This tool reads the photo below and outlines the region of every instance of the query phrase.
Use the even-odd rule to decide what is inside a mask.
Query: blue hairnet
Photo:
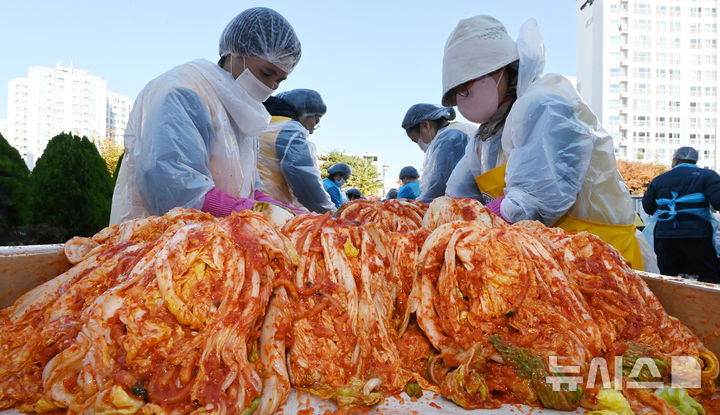
[[[332,175],[338,173],[342,174],[344,176],[349,178],[351,176],[352,172],[350,166],[345,163],[337,163],[327,169],[328,175]]]
[[[399,190],[394,188],[392,189],[391,189],[387,192],[386,199],[397,199],[398,191]]]
[[[447,107],[441,107],[431,104],[422,103],[411,106],[407,112],[402,122],[402,128],[407,129],[416,125],[425,120],[435,120],[440,118],[444,118],[448,120],[453,120],[456,116],[453,108]]]
[[[327,112],[327,107],[323,101],[319,93],[310,89],[293,89],[293,90],[282,92],[276,95],[279,99],[280,98],[289,104],[294,110],[297,116],[297,117],[317,115],[323,115]]]
[[[346,189],[346,194],[348,197],[353,196],[360,198],[362,197],[362,194],[360,190],[356,188],[351,188],[347,190]]]
[[[673,155],[673,159],[694,161],[697,162],[699,157],[697,150],[692,147],[688,146],[684,146],[677,149]]]
[[[418,171],[415,167],[411,166],[406,166],[401,169],[399,174],[399,178],[402,179],[406,177],[417,178],[420,176]]]
[[[281,15],[272,9],[261,7],[254,7],[246,10],[237,15],[226,27],[221,36],[219,44],[219,53],[221,57],[230,54],[260,58],[277,66],[285,72],[290,73],[296,65],[301,56],[301,44],[289,22]]]

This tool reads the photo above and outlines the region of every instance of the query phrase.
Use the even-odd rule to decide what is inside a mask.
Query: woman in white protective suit
[[[319,93],[309,89],[293,89],[269,98],[263,103],[272,117],[269,127],[259,136],[260,148],[258,168],[263,185],[262,190],[270,196],[286,204],[320,214],[337,210],[323,186],[321,173],[318,167],[315,146],[309,140],[309,135],[313,133],[327,109]]]
[[[134,105],[125,134],[125,152],[114,191],[110,224],[114,224],[130,219],[163,214],[175,207],[202,209],[216,216],[225,216],[232,211],[252,208],[257,201],[280,203],[257,190],[260,184],[257,172],[258,135],[268,126],[270,116],[262,104],[294,68],[301,56],[301,44],[289,22],[272,9],[258,7],[243,11],[230,22],[222,33],[219,44],[220,61],[216,64],[206,60],[197,60],[178,66],[154,79],[141,91]]]
[[[417,200],[427,203],[438,197],[445,195],[447,181],[453,169],[463,155],[469,139],[475,135],[477,127],[468,123],[450,122],[455,119],[455,112],[453,108],[441,107],[431,104],[422,103],[413,105],[409,108],[401,124],[407,135],[412,141],[416,143],[425,154],[423,165],[423,177],[420,186],[420,193]]]
[[[467,120],[481,124],[478,134],[470,142],[463,157],[449,177],[446,192],[448,196],[476,198],[508,222],[513,223],[523,220],[538,220],[548,226],[557,226],[569,231],[589,231],[618,249],[634,268],[642,270],[645,264],[657,269],[654,254],[634,226],[635,215],[629,192],[617,169],[612,139],[600,126],[598,120],[567,79],[557,74],[546,74],[541,77],[544,66],[544,46],[536,22],[531,19],[522,26],[516,43],[511,39],[502,23],[491,16],[480,15],[460,21],[445,45],[443,64],[443,86],[442,105],[456,106]]]

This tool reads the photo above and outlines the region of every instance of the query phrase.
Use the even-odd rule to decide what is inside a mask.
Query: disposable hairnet
[[[351,188],[346,191],[346,195],[349,197],[353,196],[358,198],[362,197],[362,194],[359,189],[355,188]]]
[[[346,177],[350,177],[352,175],[352,171],[349,165],[348,165],[344,163],[338,163],[334,165],[327,169],[328,175],[332,175],[338,173],[339,173]]]
[[[398,190],[393,188],[394,189],[391,189],[387,192],[386,199],[396,199],[398,194]]]
[[[406,166],[401,169],[399,174],[399,178],[402,179],[406,177],[417,178],[420,176],[419,173],[415,167],[411,166]]]
[[[697,150],[692,147],[686,146],[677,149],[673,155],[673,159],[694,161],[697,162],[699,157]]]
[[[259,58],[276,65],[285,72],[290,73],[296,65],[301,56],[301,44],[289,22],[280,14],[270,8],[256,7],[245,10],[235,17],[226,27],[221,36],[219,44],[219,53],[221,57],[230,54]]]
[[[310,89],[295,89],[277,94],[277,97],[282,99],[288,103],[294,110],[297,116],[297,117],[317,115],[324,115],[327,110],[327,106],[323,101],[319,93]]]
[[[442,104],[448,106],[454,106],[456,102],[455,96],[447,93],[452,89],[466,82],[483,76],[493,72],[519,59],[517,47],[515,43],[508,34],[503,24],[493,17],[485,15],[479,15],[470,18],[461,20],[451,34],[445,45],[443,60],[442,87]]]
[[[407,129],[416,125],[425,120],[435,120],[440,118],[444,118],[448,120],[453,120],[455,117],[455,112],[453,108],[447,107],[440,107],[432,104],[420,103],[421,104],[416,104],[410,107],[405,116],[402,122],[402,128]]]

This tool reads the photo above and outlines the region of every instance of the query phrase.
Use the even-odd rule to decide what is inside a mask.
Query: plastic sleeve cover
[[[453,170],[465,153],[465,149],[469,138],[464,132],[454,129],[449,129],[440,133],[433,141],[438,141],[437,143],[427,155],[424,164],[425,168],[423,172],[421,187],[421,193],[418,200],[429,204],[435,198],[445,195],[448,180]]]
[[[290,121],[280,132],[276,140],[276,152],[280,161],[281,171],[289,187],[299,202],[310,211],[318,213],[323,213],[334,210],[334,205],[328,194],[324,189],[319,169],[316,167],[314,159],[310,151],[305,134],[306,130],[298,122]]]
[[[522,220],[539,220],[550,227],[573,206],[582,187],[590,163],[596,137],[587,125],[575,117],[573,107],[559,95],[541,93],[533,94],[528,93],[523,103],[519,99],[514,106],[520,104],[519,113],[508,122],[516,121],[521,124],[515,127],[511,139],[513,147],[508,156],[506,175],[505,199],[502,208],[503,216],[512,223]]]
[[[482,200],[482,196],[475,180],[475,176],[481,173],[473,170],[471,166],[474,164],[480,165],[476,151],[475,141],[480,140],[471,140],[463,156],[452,171],[447,181],[445,195],[452,197],[461,197],[472,198],[478,200]]]
[[[200,209],[203,205],[206,193],[215,187],[211,174],[208,148],[210,148],[214,135],[209,112],[200,98],[190,89],[177,89],[170,92],[158,105],[148,106],[145,116],[144,127],[139,135],[135,149],[135,157],[137,161],[136,180],[139,191],[150,213],[154,215],[160,215],[175,207],[182,207]]]

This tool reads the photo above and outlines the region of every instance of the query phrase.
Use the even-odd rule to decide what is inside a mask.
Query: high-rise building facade
[[[110,138],[117,144],[123,145],[124,140],[124,132],[128,122],[130,112],[132,108],[132,101],[126,96],[111,91],[107,91],[107,102],[106,137]]]
[[[27,78],[15,78],[8,83],[8,100],[7,139],[28,161],[39,158],[48,142],[52,137],[62,132],[68,132],[94,140],[103,139],[111,132],[113,137],[124,133],[129,111],[126,106],[127,98],[108,91],[106,81],[100,77],[73,67],[65,67],[58,64],[55,68],[36,66],[29,68]]]
[[[614,138],[616,157],[620,159],[670,164],[674,150],[683,145],[693,146],[700,152],[699,166],[718,169],[717,157],[719,148],[717,137],[718,104],[717,97],[718,62],[717,57],[717,0],[597,0],[588,2],[578,1],[577,30],[577,87],[584,100],[599,117],[603,126]]]

